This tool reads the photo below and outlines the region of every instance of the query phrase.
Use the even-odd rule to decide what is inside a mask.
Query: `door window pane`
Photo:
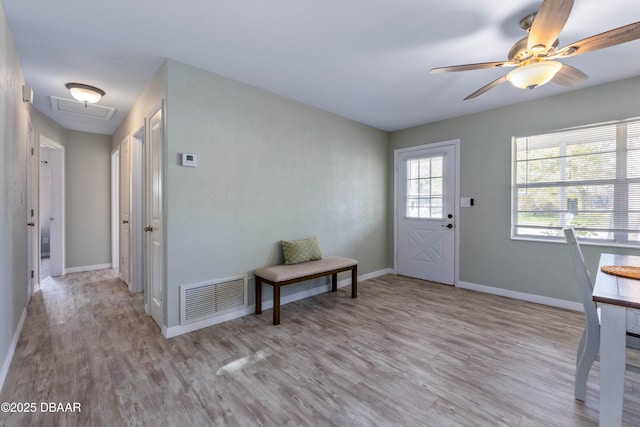
[[[443,167],[444,153],[436,156],[406,160],[406,174],[407,178],[405,215],[409,218],[443,219],[443,206],[444,186]]]

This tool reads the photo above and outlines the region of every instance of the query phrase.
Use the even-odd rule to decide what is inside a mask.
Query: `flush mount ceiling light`
[[[543,61],[539,62],[532,62],[528,64],[520,66],[507,74],[506,78],[515,86],[522,89],[528,89],[532,90],[550,81],[562,67],[561,63],[554,61]]]
[[[77,83],[67,83],[65,86],[68,88],[72,96],[77,100],[84,103],[86,107],[90,103],[94,103],[98,102],[105,93],[104,91],[98,88],[88,85]]]

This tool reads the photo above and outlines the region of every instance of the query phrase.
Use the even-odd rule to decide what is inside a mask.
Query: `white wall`
[[[150,83],[140,95],[118,129],[114,133],[111,138],[112,144],[112,149],[115,149],[124,139],[128,135],[139,130],[145,124],[145,120],[151,112],[152,109],[164,100],[166,102],[167,69],[167,65],[165,61],[159,68]]]
[[[26,156],[25,127],[28,106],[22,102],[21,91],[24,79],[12,37],[7,24],[4,9],[0,2],[0,185],[0,274],[0,388],[4,381],[19,325],[27,304],[27,258],[26,191]]]
[[[568,127],[640,116],[640,77],[575,91],[560,95],[396,132],[391,135],[391,154],[393,149],[457,138],[461,139],[461,197],[474,197],[475,207],[462,209],[458,224],[460,231],[460,281],[564,300],[580,301],[578,292],[574,284],[567,246],[563,244],[510,240],[511,136],[541,133]],[[597,246],[584,246],[583,251],[591,272],[595,274],[600,251],[640,254],[638,249],[625,249]]]

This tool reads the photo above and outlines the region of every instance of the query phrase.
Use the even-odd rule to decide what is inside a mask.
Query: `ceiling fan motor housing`
[[[510,50],[508,54],[508,58],[510,62],[520,63],[531,59],[535,57],[546,57],[552,52],[556,50],[559,44],[559,39],[556,39],[552,46],[547,51],[542,53],[543,54],[537,53],[536,55],[528,50],[528,37],[524,37],[515,43]]]

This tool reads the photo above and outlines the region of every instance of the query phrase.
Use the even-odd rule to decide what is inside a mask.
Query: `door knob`
[[[26,224],[29,225],[27,226],[34,227],[35,225],[35,223],[34,222],[30,222]]]
[[[441,227],[445,227],[450,229],[453,228],[453,224],[448,224],[444,225],[445,224],[441,225]]]
[[[123,220],[122,222],[123,224],[127,224],[130,222],[127,220]]]
[[[153,227],[151,226],[146,226],[145,228],[144,226],[144,230],[145,232],[149,232],[153,231]]]

